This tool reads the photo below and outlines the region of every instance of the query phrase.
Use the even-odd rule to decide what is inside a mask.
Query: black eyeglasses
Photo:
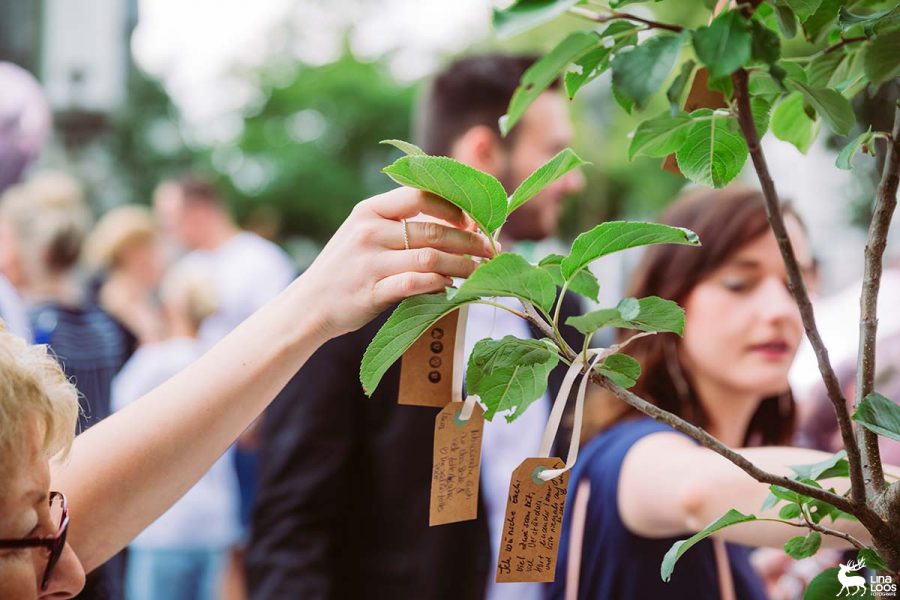
[[[59,525],[56,533],[52,536],[0,540],[0,549],[8,549],[42,547],[48,549],[49,555],[47,564],[42,581],[41,589],[46,590],[53,571],[60,558],[65,547],[67,531],[69,522],[68,509],[66,498],[61,492],[50,492],[49,497],[51,518],[56,522],[57,517]]]

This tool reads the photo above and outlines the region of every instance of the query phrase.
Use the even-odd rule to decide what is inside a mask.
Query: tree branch
[[[837,537],[846,540],[860,550],[866,548],[866,545],[850,534],[842,532],[823,526],[812,521],[811,517],[808,513],[806,507],[801,507],[801,514],[806,525],[805,526],[812,530],[822,534]],[[805,525],[800,525],[798,526],[802,527]]]
[[[823,55],[828,54],[837,50],[841,48],[846,45],[859,42],[868,40],[867,36],[859,36],[855,37],[847,38],[842,38],[841,41],[834,44],[824,49],[816,55]]]
[[[895,110],[893,133],[887,145],[887,152],[882,177],[876,193],[875,209],[869,229],[865,253],[865,261],[862,293],[860,299],[859,345],[855,401],[855,407],[874,389],[878,298],[883,268],[883,256],[886,246],[888,230],[897,204],[897,193],[900,180],[900,129],[900,105]],[[868,463],[871,489],[876,494],[884,492],[885,486],[877,435],[863,427],[859,441],[860,451]]]
[[[815,352],[819,369],[826,387],[828,397],[834,408],[848,459],[850,474],[853,504],[864,505],[866,498],[864,471],[846,401],[843,396],[838,379],[828,357],[828,352],[817,329],[813,308],[803,280],[802,274],[787,232],[775,186],[768,169],[751,113],[747,71],[740,69],[733,76],[734,94],[738,104],[738,120],[745,139],[764,195],[767,216],[782,255],[789,279],[789,288],[798,305],[807,336]]]
[[[648,28],[659,29],[680,33],[685,29],[682,26],[650,20],[632,14],[619,12],[611,9],[608,14],[604,14],[586,9],[581,7],[573,7],[569,9],[570,13],[598,23],[605,23],[617,20],[628,20],[646,25]]]

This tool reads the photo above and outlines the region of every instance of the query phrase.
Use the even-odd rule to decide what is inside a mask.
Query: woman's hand
[[[485,237],[470,231],[470,221],[459,208],[437,197],[409,188],[399,188],[359,203],[310,267],[293,285],[305,287],[306,296],[324,335],[330,338],[359,328],[396,302],[413,295],[437,292],[452,284],[451,277],[468,277],[478,264],[464,255],[490,257],[493,253]],[[410,219],[423,213],[455,226],[447,226],[433,222],[407,222],[409,250],[405,248],[403,219]]]

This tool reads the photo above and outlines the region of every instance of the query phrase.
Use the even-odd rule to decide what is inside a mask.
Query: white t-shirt
[[[137,536],[131,544],[135,547],[145,549],[225,549],[238,541],[241,533],[239,518],[239,488],[233,465],[233,450],[229,449],[190,490],[167,511]],[[194,362],[204,352],[204,344],[197,340],[188,338],[173,338],[166,341],[141,346],[132,356],[112,382],[112,409],[119,410],[159,385]]]
[[[534,402],[525,413],[511,423],[507,423],[504,417],[505,413],[498,413],[491,422],[486,422],[484,427],[481,468],[481,487],[489,530],[492,562],[487,583],[486,600],[538,600],[542,599],[541,584],[523,583],[496,584],[494,567],[497,563],[500,539],[505,512],[511,474],[525,458],[536,456],[549,414],[549,401],[545,392],[544,397]],[[472,304],[469,309],[466,333],[466,361],[478,341],[487,337],[498,339],[511,335],[527,340],[533,337],[526,322],[507,311],[484,305]],[[499,297],[498,302],[518,310],[522,307],[517,300]]]
[[[219,308],[215,314],[205,320],[200,330],[200,339],[208,345],[212,345],[223,337],[264,304],[281,292],[296,277],[296,269],[286,253],[275,244],[255,234],[241,231],[216,250],[197,250],[187,255],[183,261],[199,264],[213,276]]]

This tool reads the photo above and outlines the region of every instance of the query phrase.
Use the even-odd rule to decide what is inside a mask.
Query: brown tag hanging
[[[430,328],[404,353],[401,363],[401,373],[398,400],[399,404],[442,408],[452,400],[453,390],[453,372],[457,345],[456,340],[459,323],[460,310],[456,310],[441,318]],[[466,327],[463,321],[462,328]]]
[[[470,417],[466,420],[460,419],[464,402],[451,402],[437,415],[435,427],[433,463],[431,486],[430,519],[431,526],[477,519],[481,449],[484,423],[483,410],[478,404],[473,405]]]
[[[715,109],[728,107],[722,92],[708,89],[709,72],[704,66],[697,70],[692,82],[689,93],[684,105],[684,111],[688,113],[701,108]],[[663,164],[663,169],[678,175],[682,174],[677,165],[675,154],[670,154],[666,158]]]
[[[512,474],[499,552],[496,582],[550,582],[554,581],[569,475],[568,471],[547,481],[542,480],[537,476],[542,470],[564,468],[565,464],[560,458],[526,458]]]

